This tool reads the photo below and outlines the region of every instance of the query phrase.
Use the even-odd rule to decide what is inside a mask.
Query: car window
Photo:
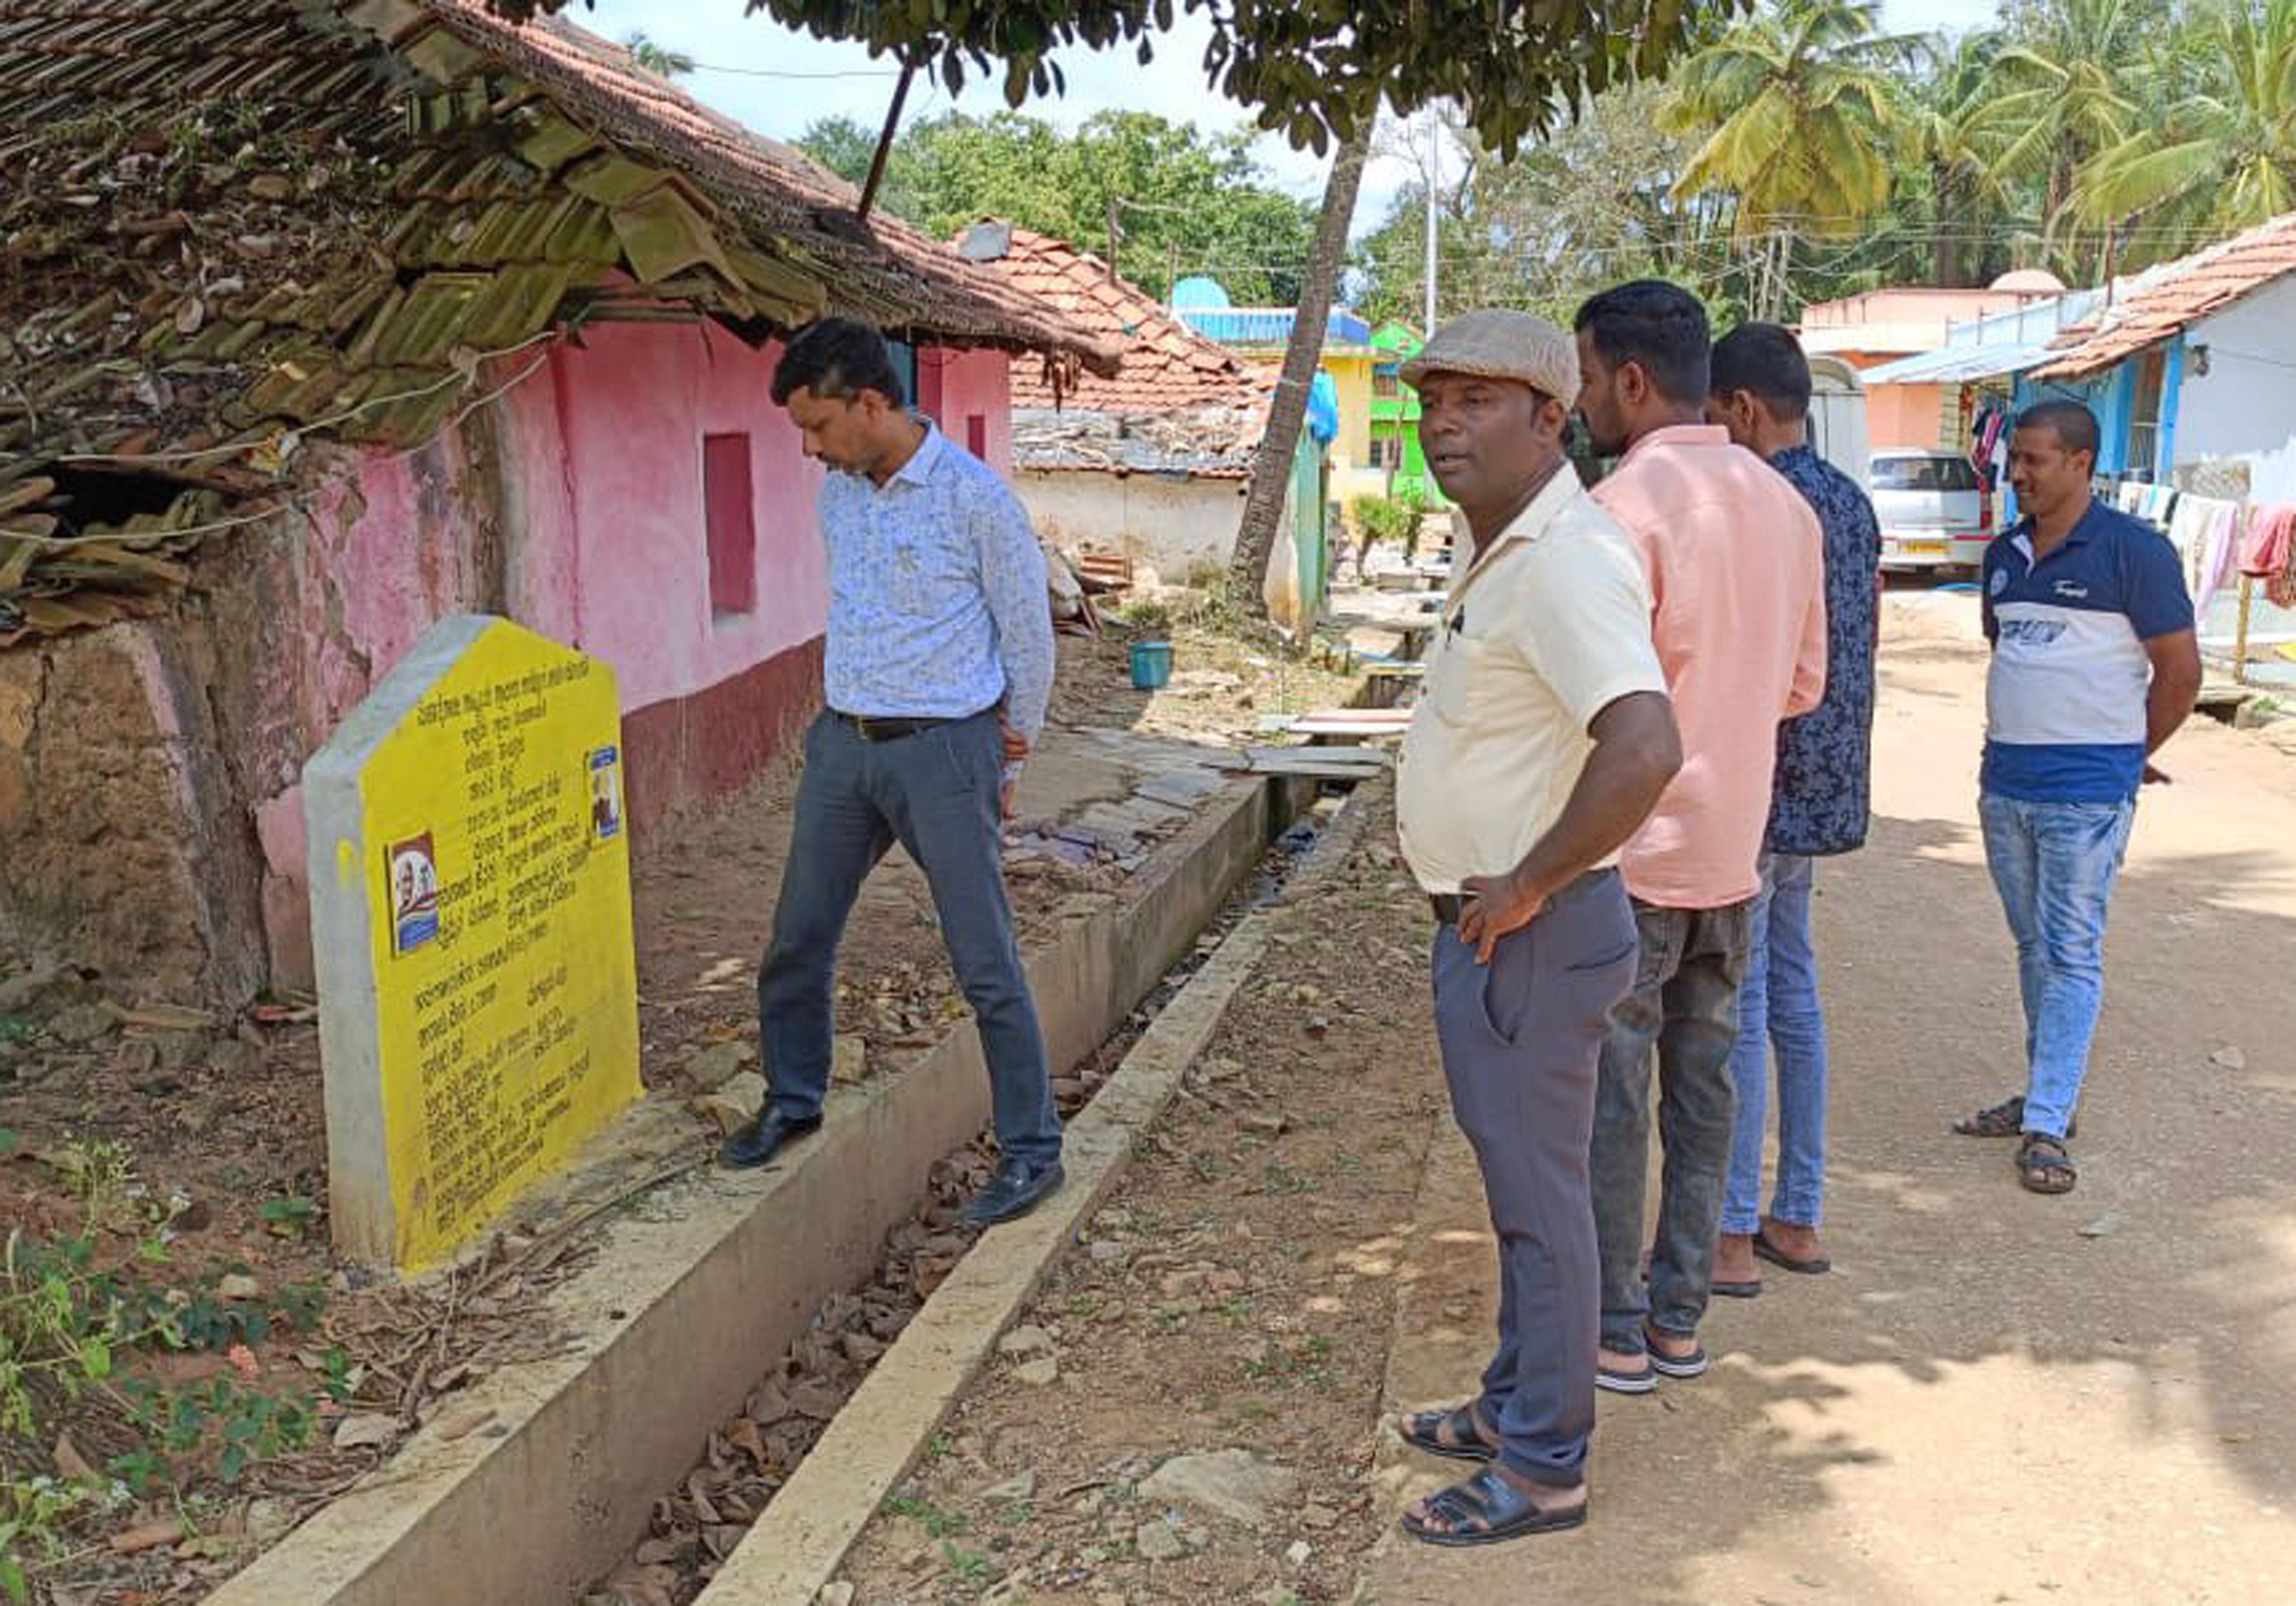
[[[1967,492],[1981,488],[1973,467],[1967,461],[1956,456],[1876,458],[1871,464],[1869,478],[1871,486],[1875,491]]]

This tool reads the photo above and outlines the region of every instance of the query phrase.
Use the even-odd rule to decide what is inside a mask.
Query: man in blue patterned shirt
[[[1812,382],[1807,359],[1792,334],[1778,325],[1749,323],[1718,341],[1713,350],[1707,416],[1768,463],[1810,504],[1822,526],[1827,628],[1826,689],[1817,709],[1780,725],[1774,786],[1732,1066],[1739,1102],[1712,1291],[1749,1298],[1761,1291],[1756,1257],[1797,1273],[1821,1273],[1831,1267],[1818,1233],[1823,1203],[1828,1060],[1810,918],[1816,858],[1859,848],[1867,836],[1879,599],[1880,536],[1875,513],[1865,489],[1811,448],[1807,424]],[[1769,1215],[1759,1213],[1770,1054],[1776,1060],[1779,1161]]]
[[[725,1144],[724,1164],[755,1167],[819,1125],[832,1068],[835,950],[864,878],[897,840],[926,873],[956,978],[974,1011],[991,1081],[1001,1166],[968,1215],[982,1224],[1022,1215],[1062,1184],[1061,1135],[1043,1037],[1021,964],[1003,877],[1001,830],[1015,774],[1045,722],[1055,661],[1045,560],[1024,511],[990,470],[906,407],[903,387],[882,335],[862,323],[827,318],[798,333],[777,365],[771,391],[802,432],[805,452],[831,469],[818,501],[831,589],[825,655],[825,709],[808,730],[794,830],[759,985],[761,1036],[771,1093],[764,1111]]]

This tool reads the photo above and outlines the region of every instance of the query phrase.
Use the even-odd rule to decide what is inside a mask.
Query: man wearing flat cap
[[[1420,435],[1429,464],[1467,530],[1398,771],[1398,818],[1402,849],[1438,918],[1432,961],[1436,1028],[1456,1118],[1477,1153],[1499,1250],[1502,1290],[1496,1349],[1474,1398],[1454,1408],[1407,1414],[1395,1424],[1406,1441],[1431,1454],[1485,1463],[1476,1474],[1406,1510],[1406,1530],[1438,1545],[1472,1545],[1578,1526],[1587,1513],[1586,1459],[1595,1413],[1600,1272],[1587,1168],[1599,1056],[1609,1013],[1634,979],[1636,922],[1615,860],[1680,766],[1679,739],[1651,633],[1652,597],[1643,567],[1623,529],[1593,503],[1567,465],[1563,441],[1580,374],[1570,336],[1527,313],[1474,311],[1444,326],[1402,371],[1421,397]]]

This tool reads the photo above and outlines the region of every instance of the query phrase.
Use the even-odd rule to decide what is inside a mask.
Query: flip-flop
[[[1748,1299],[1759,1297],[1763,1290],[1762,1281],[1758,1278],[1748,1282],[1728,1282],[1716,1281],[1710,1283],[1710,1292],[1715,1296],[1733,1299]]]
[[[1496,1454],[1493,1447],[1482,1439],[1471,1408],[1464,1405],[1447,1410],[1413,1413],[1403,1417],[1397,1431],[1406,1443],[1424,1453],[1439,1457],[1466,1461],[1489,1461]],[[1448,1441],[1439,1436],[1447,1429],[1454,1435]]]
[[[1598,1364],[1595,1381],[1599,1389],[1623,1395],[1643,1395],[1653,1392],[1657,1386],[1657,1372],[1648,1364],[1639,1370],[1627,1371]]]
[[[1466,1546],[1499,1542],[1529,1535],[1562,1531],[1582,1526],[1587,1512],[1584,1503],[1565,1509],[1542,1510],[1529,1495],[1489,1466],[1468,1479],[1426,1498],[1431,1515],[1440,1516],[1449,1526],[1439,1530],[1406,1512],[1400,1524],[1406,1532],[1424,1542],[1442,1546]],[[1480,1524],[1472,1528],[1456,1526],[1466,1523]]]
[[[1651,1366],[1658,1375],[1672,1380],[1687,1380],[1702,1376],[1710,1370],[1710,1359],[1702,1346],[1696,1348],[1687,1356],[1668,1356],[1654,1348],[1647,1352]]]
[[[1757,1231],[1752,1241],[1752,1249],[1757,1257],[1793,1273],[1814,1275],[1828,1273],[1831,1269],[1830,1258],[1822,1256],[1805,1258],[1793,1257],[1784,1250],[1763,1232]]]

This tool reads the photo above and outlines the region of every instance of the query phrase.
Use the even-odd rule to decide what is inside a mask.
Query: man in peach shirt
[[[1734,1126],[1735,1091],[1730,1067],[1780,721],[1815,709],[1823,692],[1826,647],[1821,529],[1807,502],[1775,470],[1702,421],[1711,342],[1704,308],[1684,289],[1642,281],[1594,297],[1574,320],[1583,378],[1578,406],[1598,455],[1622,459],[1593,495],[1628,530],[1652,581],[1653,638],[1681,725],[1684,766],[1621,858],[1641,938],[1635,986],[1614,1010],[1599,1069],[1591,1165],[1603,1292],[1597,1383],[1618,1393],[1649,1393],[1660,1378],[1698,1377],[1709,1364],[1696,1332],[1708,1304]],[[1664,1164],[1660,1210],[1644,1282],[1644,1205],[1652,1048],[1656,1051]]]

